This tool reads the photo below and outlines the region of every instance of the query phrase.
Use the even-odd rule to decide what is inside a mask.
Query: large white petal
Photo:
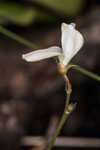
[[[29,62],[33,62],[41,60],[52,57],[62,55],[62,51],[60,47],[54,46],[52,47],[50,47],[46,49],[37,50],[29,53],[25,54],[22,55],[22,58]]]
[[[67,25],[68,24],[63,23],[61,28],[62,30],[62,38],[61,38],[63,53],[63,58],[64,56],[63,61],[63,65],[67,65],[74,55],[79,51],[82,46],[84,41],[83,38],[82,34],[75,29],[75,24],[71,24]]]

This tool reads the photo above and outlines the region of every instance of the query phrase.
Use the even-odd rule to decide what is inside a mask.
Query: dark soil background
[[[21,59],[21,55],[32,50],[14,40],[7,37],[7,36],[0,34],[0,146],[2,150],[20,149],[20,139],[25,135],[46,135],[50,121],[54,115],[59,120],[62,114],[64,107],[65,100],[65,96],[64,81],[62,77],[58,72],[56,63],[54,59],[43,60],[43,61],[32,63],[28,63]],[[68,75],[72,84],[73,91],[71,97],[71,102],[77,102],[77,107],[76,109],[65,124],[61,132],[61,135],[66,136],[96,137],[100,137],[100,83],[85,76],[74,70],[70,70]],[[77,24],[78,30],[84,35],[85,43],[81,51],[76,55],[72,61],[75,64],[77,64],[100,75],[100,1],[87,1],[87,2],[81,14],[73,18],[69,19]],[[23,27],[17,25],[11,24],[5,25],[6,28],[35,43],[38,47],[43,48],[48,47],[52,45],[60,45],[60,37],[61,33],[60,28],[60,23],[66,21],[60,18],[57,23],[50,23],[42,22],[34,23],[30,25]]]

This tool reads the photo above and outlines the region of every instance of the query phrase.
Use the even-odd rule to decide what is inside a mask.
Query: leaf
[[[55,17],[50,15],[50,14],[43,12],[40,10],[38,10],[33,7],[26,7],[21,5],[17,3],[10,3],[4,2],[6,3],[0,3],[0,24],[8,23],[11,22],[15,24],[21,25],[25,25],[23,26],[30,24],[34,21],[40,22],[38,21],[43,21],[47,20],[45,21],[50,22],[56,20]]]
[[[15,3],[10,3],[4,2],[6,3],[0,3],[0,23],[4,22],[8,22],[9,21],[13,22],[17,24],[24,25],[26,25],[32,22],[32,21],[36,16],[36,11],[32,10],[34,9],[27,8],[19,4]]]
[[[29,1],[33,1],[40,4],[53,9],[54,10],[60,13],[73,16],[76,15],[81,11],[82,7],[84,7],[86,1],[84,0],[31,0]]]

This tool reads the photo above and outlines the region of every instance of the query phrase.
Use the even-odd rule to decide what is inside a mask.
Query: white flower
[[[61,40],[62,48],[61,48],[57,46],[50,47],[46,49],[43,49],[35,51],[25,54],[22,55],[22,58],[29,62],[39,61],[40,60],[56,56],[61,56],[59,57],[60,59],[60,63],[64,66],[66,66],[69,62],[76,54],[80,49],[82,46],[84,42],[84,41],[83,37],[81,33],[75,29],[75,25],[74,23],[68,24],[62,23],[61,27],[62,37],[61,35]]]

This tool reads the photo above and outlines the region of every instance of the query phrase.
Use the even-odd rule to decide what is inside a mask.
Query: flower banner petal
[[[84,42],[82,34],[75,29],[75,24],[72,23],[68,25],[64,23],[63,23],[61,27],[62,32],[62,36],[61,40],[62,44],[63,56],[64,57],[63,60],[63,65],[67,65],[69,62],[80,49],[82,46]]]

